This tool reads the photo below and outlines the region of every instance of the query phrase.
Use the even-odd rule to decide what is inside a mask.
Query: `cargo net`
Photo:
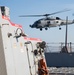
[[[66,47],[65,48],[65,43],[60,42],[62,43],[57,43],[51,42],[53,43],[47,43],[46,45],[45,52],[60,52],[58,53],[66,52],[71,53],[69,52],[74,52],[74,43],[69,42],[71,43],[67,43]]]

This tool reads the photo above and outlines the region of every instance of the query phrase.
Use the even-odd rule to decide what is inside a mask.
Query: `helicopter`
[[[60,25],[61,26],[66,25],[66,20],[62,19],[59,17],[52,17],[54,16],[48,17],[48,16],[60,13],[68,11],[70,11],[70,9],[64,9],[64,10],[56,12],[50,14],[38,15],[22,15],[18,17],[38,17],[45,16],[45,18],[40,18],[42,19],[36,20],[32,25],[28,25],[32,28],[40,29],[41,32],[44,27],[46,31],[47,30],[49,29],[47,28],[55,27],[59,26],[60,31],[61,29]],[[67,24],[73,24],[74,22],[74,20],[69,20],[68,19]]]

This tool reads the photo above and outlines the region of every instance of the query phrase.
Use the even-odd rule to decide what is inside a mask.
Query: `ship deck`
[[[69,73],[65,74],[67,73],[52,73],[48,75],[74,75],[74,74]]]
[[[57,68],[55,67],[48,67],[49,75],[74,75],[74,67],[68,67],[70,68],[66,67]]]

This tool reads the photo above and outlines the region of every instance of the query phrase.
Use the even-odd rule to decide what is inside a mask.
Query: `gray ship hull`
[[[45,56],[48,68],[49,67],[74,67],[74,52],[70,53],[45,53]]]

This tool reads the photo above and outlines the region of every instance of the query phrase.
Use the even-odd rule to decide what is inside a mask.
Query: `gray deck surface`
[[[69,74],[63,73],[59,73],[55,74],[53,73],[48,75],[74,75],[74,74]]]
[[[50,69],[48,66],[49,74],[50,75],[74,75],[74,67],[70,68],[72,67],[67,67],[69,68],[65,67],[58,68],[54,67],[50,67]]]

